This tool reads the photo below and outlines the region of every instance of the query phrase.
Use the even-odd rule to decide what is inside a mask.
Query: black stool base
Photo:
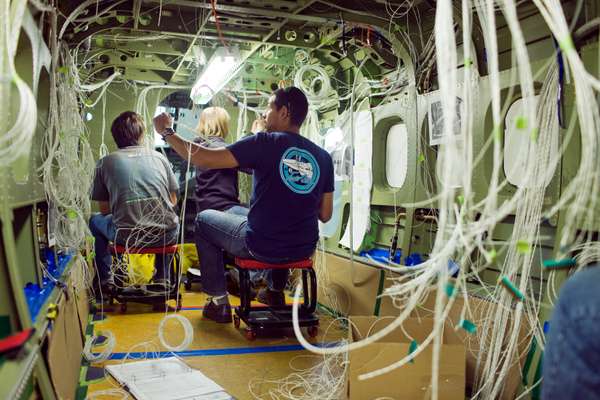
[[[250,281],[249,274],[247,269],[237,267],[240,279],[240,306],[235,308],[234,323],[237,329],[240,327],[242,321],[246,324],[246,338],[252,340],[259,334],[271,331],[293,328],[292,305],[262,307],[258,306],[251,306],[250,293]],[[316,313],[316,302],[317,290],[316,275],[313,269],[302,269],[302,279],[304,298],[304,302],[298,306],[298,318],[300,327],[307,327],[309,336],[314,337],[318,334],[319,319]]]

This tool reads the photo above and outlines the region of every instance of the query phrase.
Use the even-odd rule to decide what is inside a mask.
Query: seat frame
[[[176,280],[167,290],[160,292],[164,285],[150,283],[146,287],[151,290],[150,294],[141,288],[139,292],[127,293],[123,287],[128,278],[119,274],[115,274],[114,279],[122,283],[112,291],[108,301],[112,304],[115,300],[119,301],[121,312],[127,312],[127,303],[131,302],[151,305],[157,310],[164,308],[167,309],[166,301],[172,299],[176,299],[176,310],[180,310],[182,306],[182,297],[179,289],[181,264],[179,254],[179,250],[177,245],[171,245],[160,247],[136,248],[110,244],[109,249],[113,256],[121,263],[125,254],[155,254],[155,266],[158,257],[163,257],[163,265],[172,267],[171,274]],[[156,290],[150,289],[154,285]],[[171,258],[169,261],[167,257]]]
[[[315,313],[317,305],[317,283],[316,274],[312,266],[312,260],[308,259],[282,264],[270,264],[251,259],[235,258],[235,267],[239,271],[240,291],[240,306],[235,308],[234,323],[238,329],[242,320],[246,325],[246,336],[249,340],[253,340],[257,334],[277,329],[288,329],[293,327],[292,310],[292,305],[274,306],[251,306],[251,285],[249,269],[302,269],[302,283],[304,298],[303,302],[299,307],[299,326],[307,327],[309,336],[313,337],[317,335],[319,320]]]

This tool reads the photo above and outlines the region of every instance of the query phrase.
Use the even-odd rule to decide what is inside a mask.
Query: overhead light
[[[240,59],[239,49],[231,47],[227,48],[221,47],[215,50],[208,63],[198,78],[191,91],[190,97],[194,103],[203,105],[208,103],[216,93],[217,93],[234,77],[233,73],[239,65]]]

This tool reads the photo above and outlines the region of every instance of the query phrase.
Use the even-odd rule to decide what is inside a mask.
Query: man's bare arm
[[[324,193],[322,197],[320,207],[319,214],[319,218],[322,222],[326,222],[330,220],[332,216],[333,210],[333,191],[328,193]]]
[[[190,157],[191,163],[200,167],[212,169],[235,168],[239,166],[238,162],[230,151],[225,148],[207,148],[200,145],[184,139],[176,134],[166,136],[165,140],[182,158],[186,160]],[[162,113],[153,119],[154,125],[157,132],[161,134],[173,125],[172,117],[166,113]]]

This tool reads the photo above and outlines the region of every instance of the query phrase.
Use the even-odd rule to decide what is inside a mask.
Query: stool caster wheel
[[[245,332],[245,335],[246,339],[250,341],[254,341],[256,338],[256,332],[253,330],[249,328],[247,328]]]
[[[236,329],[239,329],[241,324],[240,318],[236,315],[234,315],[233,318],[234,325]]]
[[[126,313],[127,311],[127,303],[121,303],[120,305],[120,309],[121,313]]]
[[[307,328],[307,332],[309,336],[309,337],[313,338],[317,336],[318,334],[318,326],[310,326]]]

